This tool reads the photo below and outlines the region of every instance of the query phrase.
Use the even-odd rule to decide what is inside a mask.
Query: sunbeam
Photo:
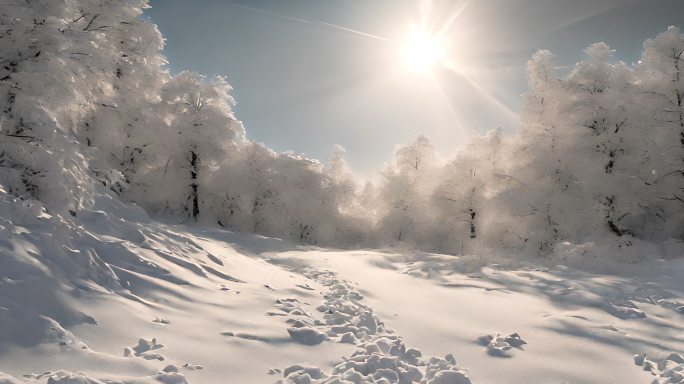
[[[452,64],[446,63],[444,67],[447,70],[452,74],[458,76],[465,81],[483,96],[488,101],[493,105],[501,112],[511,121],[516,121],[520,115],[508,106],[485,89],[478,83],[462,72],[456,67]]]
[[[437,33],[438,36],[442,36],[446,34],[457,20],[460,18],[473,1],[471,0],[465,0],[460,6],[449,18],[440,28]]]
[[[445,92],[443,88],[439,83],[435,82],[435,85],[441,97],[448,109],[458,128],[459,132],[464,139],[469,139],[473,136],[473,132],[469,130],[466,125],[457,112],[448,96]]]

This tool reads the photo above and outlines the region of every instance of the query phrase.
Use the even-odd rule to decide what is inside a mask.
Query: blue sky
[[[167,38],[165,52],[172,72],[189,69],[208,75],[225,75],[234,88],[236,116],[244,122],[249,137],[279,151],[291,150],[326,162],[336,143],[346,147],[349,164],[362,176],[371,176],[388,160],[397,144],[405,143],[420,134],[428,136],[442,154],[448,156],[475,134],[500,126],[509,133],[517,129],[522,94],[526,89],[525,62],[538,48],[549,49],[558,55],[559,66],[568,66],[583,58],[582,50],[592,42],[604,41],[616,50],[619,59],[629,62],[638,61],[643,41],[673,25],[683,27],[684,0],[448,0],[233,0],[151,0],[151,8],[145,12]],[[402,63],[400,44],[408,31],[422,19],[434,32],[453,20],[442,36],[449,48],[448,55],[452,70],[436,65],[429,75],[408,70]]]

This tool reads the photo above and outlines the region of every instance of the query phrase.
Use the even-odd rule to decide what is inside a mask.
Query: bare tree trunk
[[[477,236],[476,215],[476,212],[474,206],[474,201],[476,190],[476,188],[473,188],[470,198],[470,202],[468,211],[469,215],[470,233],[470,238],[474,240]]]
[[[199,214],[199,196],[198,191],[199,187],[198,183],[199,163],[199,156],[195,150],[191,150],[190,155],[191,153],[191,172],[191,190],[192,212],[192,216],[196,221]]]

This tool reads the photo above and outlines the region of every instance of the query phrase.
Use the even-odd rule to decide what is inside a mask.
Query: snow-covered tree
[[[430,194],[437,180],[436,176],[438,171],[439,161],[432,145],[425,136],[420,136],[409,144],[398,148],[392,162],[383,172],[383,182],[378,192],[381,219],[379,223],[380,238],[392,242],[406,242],[410,244],[418,244],[424,241],[423,237],[426,231],[426,227],[430,222],[431,215],[429,203]]]
[[[517,219],[519,224],[507,236],[511,247],[527,247],[532,251],[545,254],[559,241],[569,235],[562,226],[568,211],[568,191],[575,180],[567,164],[568,145],[571,139],[564,127],[566,92],[561,79],[555,75],[555,57],[550,51],[537,51],[527,64],[530,90],[525,96],[525,103],[521,118],[523,124],[517,138],[512,142],[514,157],[510,161],[507,177],[511,183],[510,188],[503,197],[501,209]]]
[[[672,236],[684,237],[683,224],[681,212],[684,207],[684,34],[676,27],[670,27],[667,31],[644,43],[644,51],[637,70],[641,78],[637,85],[641,92],[639,102],[642,113],[642,124],[648,128],[648,143],[652,144],[648,151],[649,161],[647,165],[652,173],[645,178],[652,194],[657,196],[658,203],[649,205],[658,219],[652,222],[664,221],[665,225],[662,230]]]
[[[182,72],[168,81],[162,89],[162,103],[166,108],[170,117],[168,130],[170,150],[169,158],[170,168],[165,167],[164,171],[170,175],[168,184],[159,187],[172,189],[176,200],[171,210],[175,211],[179,208],[194,220],[198,220],[201,210],[201,206],[205,204],[207,192],[201,189],[211,189],[209,182],[210,173],[234,146],[243,139],[244,133],[241,123],[234,118],[231,108],[233,100],[229,93],[231,88],[223,78],[219,77],[211,81],[206,81],[196,73]]]
[[[0,149],[0,159],[2,179],[13,193],[22,197],[44,200],[52,209],[70,211],[75,215],[79,207],[86,203],[89,194],[88,159],[83,153],[75,136],[82,126],[83,118],[95,108],[104,90],[111,88],[111,80],[102,69],[112,58],[97,49],[107,35],[102,29],[93,29],[94,21],[81,14],[81,10],[91,7],[96,1],[35,1],[28,2],[5,2],[0,17],[0,90],[2,107]],[[114,19],[120,18],[126,9],[139,10],[140,2],[123,2],[109,15]]]
[[[80,83],[79,75],[84,73],[83,66],[73,65],[73,74],[67,69],[71,64],[69,51],[71,45],[69,17],[73,7],[68,1],[36,1],[35,4],[5,3],[0,19],[0,107],[2,114],[0,121],[0,178],[10,192],[23,198],[32,198],[44,200],[54,208],[66,208],[75,212],[86,187],[82,177],[86,161],[73,149],[79,146],[68,135],[74,128],[72,116],[84,113],[80,105],[86,101],[88,88]]]
[[[448,247],[452,252],[472,252],[478,248],[486,242],[489,220],[485,226],[483,218],[490,218],[492,212],[487,212],[489,208],[489,199],[497,193],[500,186],[498,178],[501,174],[498,169],[503,141],[502,129],[496,129],[481,137],[473,139],[457,157],[443,168],[439,184],[434,188],[431,198],[435,219],[443,225],[438,230],[440,238],[447,242],[444,246]]]
[[[612,64],[607,61],[613,57],[613,51],[605,43],[596,43],[588,47],[585,51],[590,60],[578,63],[566,83],[572,98],[571,109],[568,114],[568,130],[576,130],[576,136],[573,140],[572,167],[574,172],[583,182],[584,194],[591,194],[598,203],[598,214],[603,216],[603,227],[618,236],[631,233],[630,229],[623,225],[622,220],[633,212],[630,206],[629,190],[620,185],[621,174],[614,172],[619,157],[624,155],[626,150],[622,136],[629,121],[625,103],[627,98],[628,70],[624,64]],[[589,217],[585,217],[584,228],[591,228],[587,223],[598,222]],[[590,230],[600,232],[600,226]]]
[[[143,181],[138,179],[138,173],[143,171],[155,161],[150,151],[164,124],[164,117],[157,112],[161,87],[168,79],[169,75],[162,67],[166,62],[161,53],[163,40],[156,26],[142,19],[141,13],[147,2],[139,0],[124,1],[102,1],[89,3],[80,8],[78,18],[84,29],[98,34],[99,38],[92,52],[81,52],[80,59],[85,62],[94,62],[99,59],[97,67],[109,81],[109,86],[101,88],[101,97],[85,120],[78,137],[100,154],[94,157],[97,161],[91,163],[91,169],[99,180],[119,194]]]

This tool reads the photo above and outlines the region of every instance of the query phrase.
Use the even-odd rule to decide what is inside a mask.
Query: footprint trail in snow
[[[676,353],[672,353],[663,359],[659,360],[652,360],[648,358],[646,354],[638,354],[634,356],[635,365],[643,367],[644,371],[649,371],[655,378],[652,382],[652,384],[680,384],[684,383],[684,357]]]
[[[321,368],[297,364],[283,369],[284,379],[277,381],[278,384],[378,383],[387,384],[471,384],[470,379],[451,354],[443,358],[435,357],[424,358],[419,350],[406,347],[401,337],[385,327],[383,323],[373,312],[372,308],[362,303],[363,296],[355,290],[350,282],[340,279],[336,272],[307,269],[300,273],[326,287],[324,303],[316,308],[317,313],[322,314],[322,318],[317,318],[304,307],[308,304],[301,303],[295,299],[279,299],[274,306],[287,316],[288,332],[293,341],[309,345],[314,345],[328,340],[355,345],[360,349],[339,363],[329,372],[324,372]]]

